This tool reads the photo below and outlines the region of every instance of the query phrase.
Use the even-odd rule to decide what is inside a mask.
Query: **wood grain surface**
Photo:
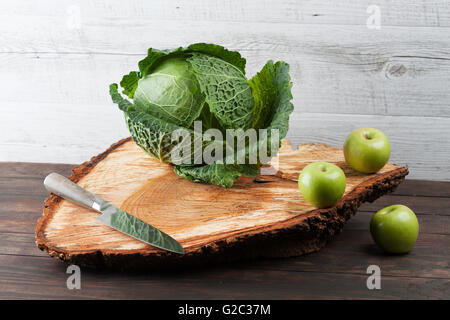
[[[247,60],[248,77],[259,71],[268,59],[284,60],[291,65],[295,111],[290,124],[289,139],[296,145],[311,141],[324,142],[340,148],[351,129],[367,125],[379,128],[387,134],[393,145],[392,162],[410,166],[412,178],[431,180],[450,180],[450,140],[444,138],[450,134],[450,95],[447,84],[450,80],[450,41],[448,35],[450,23],[450,5],[448,1],[378,1],[381,25],[379,30],[367,29],[366,22],[370,15],[366,10],[373,4],[370,0],[320,1],[296,1],[284,0],[270,1],[206,0],[184,1],[98,1],[94,3],[79,0],[66,3],[54,0],[42,1],[38,7],[29,0],[1,2],[0,83],[4,89],[0,101],[0,112],[9,116],[0,118],[0,161],[23,161],[77,163],[105,149],[110,143],[127,134],[123,118],[108,96],[108,85],[137,67],[137,61],[143,58],[148,47],[168,48],[200,41],[219,43],[231,49],[240,51]]]
[[[355,171],[346,164],[342,150],[323,144],[304,144],[294,150],[288,140],[284,139],[278,155],[264,171],[272,169],[271,175],[262,174],[255,178],[241,176],[229,190],[213,185],[189,182],[175,174],[172,167],[146,155],[131,139],[127,138],[114,144],[104,152],[75,168],[70,178],[83,187],[142,220],[171,235],[184,247],[186,255],[173,254],[136,240],[105,225],[96,220],[98,213],[81,207],[54,195],[46,199],[44,213],[36,229],[36,242],[39,248],[64,261],[98,268],[129,269],[182,268],[194,266],[200,266],[227,261],[246,260],[264,257],[283,257],[296,256],[320,250],[340,231],[362,202],[372,201],[397,187],[408,173],[408,168],[387,163],[377,174],[362,174]],[[326,161],[340,166],[346,174],[346,188],[343,198],[334,206],[327,209],[318,209],[305,201],[298,190],[298,174],[306,165],[316,161]],[[277,170],[271,166],[277,162]]]
[[[181,272],[159,272],[128,274],[82,269],[81,290],[69,290],[66,286],[67,275],[65,265],[49,257],[35,246],[34,230],[37,220],[42,215],[43,201],[48,195],[42,184],[44,177],[54,171],[67,176],[71,173],[72,165],[20,163],[0,163],[0,299],[96,299],[240,299],[325,299],[329,298],[406,299],[448,299],[450,292],[449,244],[450,234],[448,227],[450,219],[450,183],[407,180],[391,195],[387,195],[371,204],[363,204],[355,217],[349,220],[344,229],[328,246],[319,252],[296,258],[263,260],[251,262],[228,264],[211,268]],[[370,219],[374,212],[385,206],[394,203],[405,203],[417,213],[421,229],[416,246],[408,255],[397,256],[385,255],[372,243],[368,229]],[[366,268],[372,264],[380,265],[382,275],[382,290],[368,290],[366,286],[367,277]]]

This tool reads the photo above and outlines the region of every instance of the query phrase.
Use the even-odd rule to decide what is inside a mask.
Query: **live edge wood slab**
[[[254,178],[240,177],[232,188],[226,189],[211,185],[190,182],[176,175],[170,165],[163,164],[144,153],[129,137],[114,144],[105,152],[74,168],[70,179],[115,205],[173,236],[185,248],[186,254],[182,255],[166,252],[136,240],[96,221],[98,213],[75,205],[54,195],[46,199],[43,215],[39,220],[36,231],[36,245],[52,256],[67,262],[90,267],[120,269],[132,269],[177,268],[259,258],[296,256],[320,250],[336,234],[342,230],[346,221],[355,213],[362,202],[372,201],[396,188],[409,172],[407,168],[389,163],[376,174],[362,174],[356,172],[346,165],[342,150],[323,144],[313,143],[301,145],[295,151],[288,140],[284,140],[278,156],[278,167],[273,160],[264,170],[265,174]],[[320,160],[334,163],[343,169],[347,178],[347,186],[344,196],[334,207],[326,209],[316,209],[305,201],[298,190],[297,179],[302,168],[312,162]]]

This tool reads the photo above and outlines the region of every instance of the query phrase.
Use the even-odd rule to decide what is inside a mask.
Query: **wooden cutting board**
[[[39,220],[36,231],[36,245],[52,256],[76,265],[120,269],[141,269],[181,267],[264,257],[285,257],[305,254],[319,250],[336,234],[341,231],[346,221],[354,214],[362,202],[372,201],[393,189],[403,181],[408,172],[408,168],[388,163],[378,174],[365,174],[357,173],[346,165],[342,150],[323,144],[313,143],[301,145],[295,151],[288,140],[284,140],[278,156],[278,171],[269,165],[264,172],[274,173],[254,178],[240,177],[232,188],[226,189],[217,186],[190,182],[176,175],[170,165],[161,163],[144,153],[129,137],[116,143],[103,153],[74,168],[70,179],[115,205],[169,234],[181,243],[187,254],[182,255],[166,252],[136,240],[96,221],[97,212],[77,206],[54,195],[46,199],[43,215]],[[344,196],[334,207],[327,209],[316,209],[305,201],[298,190],[297,179],[302,168],[312,162],[320,160],[334,163],[343,169],[347,178],[347,186]]]

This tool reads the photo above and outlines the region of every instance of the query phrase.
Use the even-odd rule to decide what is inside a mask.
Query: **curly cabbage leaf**
[[[250,86],[244,75],[239,69],[227,62],[212,56],[196,53],[187,59],[192,66],[202,91],[205,95],[206,101],[209,106],[211,113],[215,115],[222,127],[236,129],[240,128],[247,129],[251,126],[254,106],[254,102]]]

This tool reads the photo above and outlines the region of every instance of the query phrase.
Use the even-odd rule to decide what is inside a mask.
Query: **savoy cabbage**
[[[171,50],[157,50],[150,47],[146,58],[139,62],[139,71],[133,71],[124,76],[120,84],[123,89],[122,93],[130,98],[132,102],[119,93],[117,84],[110,84],[110,92],[112,99],[124,113],[127,124],[134,141],[147,153],[163,162],[175,164],[175,173],[191,181],[210,183],[229,188],[240,175],[257,176],[260,167],[265,162],[258,158],[256,163],[230,163],[226,161],[207,163],[197,161],[194,150],[183,155],[193,161],[179,164],[173,158],[173,152],[179,143],[172,135],[176,130],[183,129],[195,140],[199,138],[194,129],[194,123],[201,120],[200,146],[205,149],[213,140],[205,137],[208,129],[216,129],[225,134],[228,129],[269,129],[277,130],[278,134],[274,136],[269,133],[263,137],[270,146],[275,143],[277,150],[272,150],[269,146],[269,156],[275,155],[288,130],[289,116],[293,110],[289,69],[289,65],[281,61],[275,63],[269,60],[260,72],[248,81],[245,75],[245,60],[238,52],[230,51],[219,45],[200,43]],[[261,144],[248,145],[242,150],[232,149],[235,158],[239,152],[247,160],[251,151],[257,151]],[[230,148],[230,144],[225,139],[213,142],[226,149]]]

